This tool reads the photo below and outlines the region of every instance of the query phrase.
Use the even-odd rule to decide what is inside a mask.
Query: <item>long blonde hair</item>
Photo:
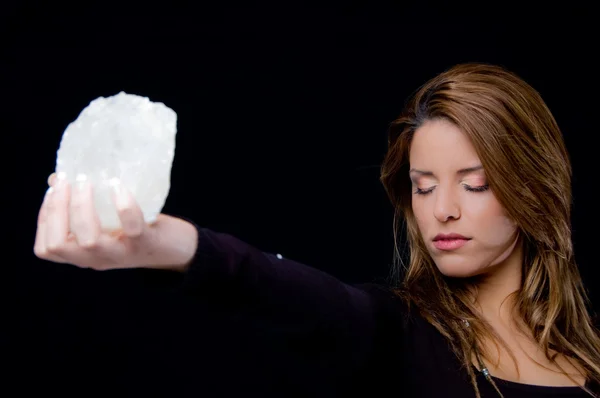
[[[475,148],[485,170],[490,187],[511,218],[516,221],[522,238],[525,256],[521,289],[515,293],[515,309],[549,360],[554,360],[553,351],[572,359],[584,370],[587,380],[600,386],[600,335],[593,323],[588,309],[589,303],[574,257],[571,235],[571,165],[561,132],[553,116],[538,92],[516,75],[499,66],[469,63],[458,65],[440,74],[421,87],[410,100],[401,116],[392,123],[389,133],[388,150],[382,165],[380,178],[395,210],[394,225],[397,238],[404,221],[410,250],[410,260],[403,280],[397,291],[448,340],[453,350],[468,372],[478,397],[479,392],[472,364],[474,345],[482,343],[485,336],[501,342],[497,335],[477,314],[472,305],[473,278],[446,278],[436,267],[420,235],[411,206],[408,154],[413,135],[422,123],[433,118],[443,118],[455,124],[468,136]],[[431,300],[431,292],[436,292],[437,300]],[[463,327],[465,319],[471,328]],[[396,256],[400,255],[397,245]]]

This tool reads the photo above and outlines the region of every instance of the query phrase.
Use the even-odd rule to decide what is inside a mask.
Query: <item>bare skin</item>
[[[487,189],[487,179],[479,158],[472,144],[457,126],[445,120],[426,121],[416,132],[410,150],[411,179],[413,184],[412,206],[420,231],[439,270],[445,275],[455,277],[479,276],[475,305],[480,309],[480,314],[501,337],[515,357],[517,366],[506,349],[493,341],[486,341],[481,349],[492,358],[484,364],[494,377],[525,384],[553,386],[580,386],[585,384],[585,380],[578,368],[564,357],[559,355],[554,363],[548,360],[530,332],[518,327],[519,318],[515,315],[510,296],[521,287],[523,252],[517,226],[508,216],[491,189]],[[458,233],[468,238],[468,242],[456,250],[441,250],[434,244],[434,237],[439,234]],[[475,359],[474,366],[479,367]],[[561,368],[569,375],[563,374]]]
[[[34,251],[37,257],[54,262],[67,263],[80,267],[101,270],[141,267],[163,269],[184,272],[195,253],[197,242],[197,232],[194,226],[185,220],[162,214],[158,216],[156,222],[150,225],[145,223],[139,206],[123,187],[115,191],[114,197],[123,229],[113,232],[102,231],[93,204],[92,186],[85,184],[81,186],[73,187],[53,173],[48,178],[49,188],[39,212]],[[70,230],[70,220],[74,227]],[[69,220],[70,216],[77,219]]]
[[[133,199],[122,190],[126,194],[114,197],[124,229],[113,233],[101,232],[92,201],[92,186],[72,189],[53,174],[47,179],[51,189],[40,209],[34,252],[40,258],[56,262],[72,264],[79,267],[101,270],[142,267],[162,269],[183,272],[193,257],[197,243],[197,232],[193,225],[184,220],[161,214],[151,226],[145,223],[139,208]],[[570,386],[583,385],[585,380],[578,368],[562,356],[558,356],[555,363],[550,363],[532,337],[519,331],[511,314],[509,301],[502,302],[520,283],[521,246],[507,240],[508,245],[498,244],[498,257],[501,261],[494,262],[492,267],[486,270],[489,277],[483,280],[478,301],[482,314],[507,344],[517,359],[518,371],[504,347],[497,351],[494,342],[488,340],[483,348],[495,359],[485,363],[492,375],[505,380],[527,384],[553,386]],[[454,222],[467,215],[460,212],[460,202],[445,195],[447,202],[437,201],[436,214],[444,222]],[[455,258],[446,265],[448,272],[472,273]],[[72,213],[80,218],[74,231],[69,231],[69,206],[75,206],[77,210]],[[443,217],[447,208],[452,214],[447,218]],[[559,366],[571,376],[562,375]],[[468,227],[460,232],[467,233]],[[449,202],[454,206],[444,206]],[[484,214],[489,220],[490,214]]]
[[[497,349],[495,344],[491,341],[485,342],[485,348],[493,359],[484,363],[493,376],[501,379],[519,383],[548,386],[583,386],[586,381],[578,366],[568,360],[565,356],[557,355],[555,363],[548,360],[530,333],[520,331],[514,320],[504,319],[498,314],[490,316],[484,316],[508,346],[515,357],[518,369],[506,349],[501,346]],[[563,375],[562,370],[568,373]]]

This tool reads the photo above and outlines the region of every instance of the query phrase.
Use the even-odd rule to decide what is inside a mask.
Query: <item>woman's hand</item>
[[[121,230],[110,233],[101,230],[98,216],[94,207],[92,191],[93,187],[88,183],[84,182],[77,186],[71,186],[67,181],[52,174],[48,179],[49,187],[39,213],[34,252],[37,257],[54,262],[72,264],[79,267],[100,270],[143,267],[180,271],[184,272],[193,257],[197,246],[197,230],[192,224],[184,220],[163,214],[159,215],[153,224],[149,225],[144,221],[142,213],[137,203],[124,187],[116,186],[114,198],[122,226]]]

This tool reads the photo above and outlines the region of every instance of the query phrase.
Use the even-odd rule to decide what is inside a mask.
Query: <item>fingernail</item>
[[[56,176],[56,182],[55,187],[57,191],[58,191],[62,190],[65,186],[67,182],[66,179],[66,173],[64,172],[58,172]]]
[[[111,185],[115,195],[115,201],[118,208],[122,209],[128,207],[130,203],[130,197],[126,188],[122,185],[121,181],[117,178],[110,179],[110,185]]]
[[[76,176],[76,187],[78,191],[83,191],[87,188],[88,184],[89,183],[86,175],[82,173],[81,173]]]

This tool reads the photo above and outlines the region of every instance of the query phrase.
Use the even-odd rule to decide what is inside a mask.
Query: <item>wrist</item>
[[[166,216],[168,219],[161,227],[160,235],[162,238],[159,244],[161,248],[160,252],[164,254],[164,258],[161,254],[160,268],[183,273],[187,271],[196,254],[198,242],[198,232],[196,227],[191,223],[181,218]]]

